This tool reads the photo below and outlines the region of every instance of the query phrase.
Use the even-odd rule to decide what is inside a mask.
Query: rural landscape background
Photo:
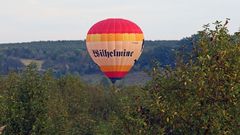
[[[0,44],[0,48],[1,64],[0,73],[4,75],[12,71],[19,71],[24,69],[28,65],[32,62],[36,63],[40,72],[51,70],[55,76],[62,76],[68,74],[80,75],[82,79],[90,83],[98,84],[102,81],[106,79],[104,75],[99,69],[99,68],[92,60],[87,52],[86,47],[85,41],[42,41],[37,42],[20,43],[4,44]],[[132,84],[146,83],[149,79],[147,72],[152,66],[155,61],[161,61],[161,66],[168,65],[175,66],[175,59],[176,51],[182,48],[187,45],[190,46],[192,42],[185,39],[179,40],[181,41],[176,40],[170,41],[145,41],[145,46],[143,54],[132,70],[130,75],[121,83]]]

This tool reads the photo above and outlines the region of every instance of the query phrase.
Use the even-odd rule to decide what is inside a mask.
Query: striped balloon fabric
[[[134,64],[140,56],[143,48],[143,42],[144,38],[142,30],[134,23],[130,21],[123,19],[115,18],[111,18],[99,22],[93,25],[88,32],[86,40],[87,48],[90,55],[93,60],[100,68],[103,73],[109,78],[114,84],[116,80],[118,80],[124,77],[130,70]]]

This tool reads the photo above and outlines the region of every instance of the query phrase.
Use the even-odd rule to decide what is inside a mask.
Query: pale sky
[[[240,0],[0,0],[0,43],[37,41],[44,40],[80,40],[85,39],[87,31],[94,23],[107,18],[124,18],[134,22],[140,26],[144,33],[145,39],[150,40],[172,40],[179,39],[190,36],[200,30],[204,24],[211,23],[217,20],[225,20],[225,18],[230,18],[229,28],[231,33],[239,31],[240,25]]]

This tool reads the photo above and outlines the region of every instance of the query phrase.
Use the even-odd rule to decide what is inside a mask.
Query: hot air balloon
[[[143,33],[139,26],[132,22],[128,20],[117,18],[109,18],[96,23],[89,30],[87,34],[86,43],[88,52],[95,63],[99,66],[101,71],[114,83],[118,80],[122,79],[130,70],[134,64],[138,59],[142,53],[143,49],[144,38]]]

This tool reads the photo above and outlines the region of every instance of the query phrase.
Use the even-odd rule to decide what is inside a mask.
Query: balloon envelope
[[[110,78],[113,83],[118,80],[124,77],[130,70],[134,64],[140,56],[143,48],[143,42],[144,38],[142,30],[134,23],[128,20],[116,18],[111,18],[109,19],[103,20],[93,25],[88,32],[86,40],[87,49],[90,55],[93,60],[100,68],[103,73],[109,78]]]

